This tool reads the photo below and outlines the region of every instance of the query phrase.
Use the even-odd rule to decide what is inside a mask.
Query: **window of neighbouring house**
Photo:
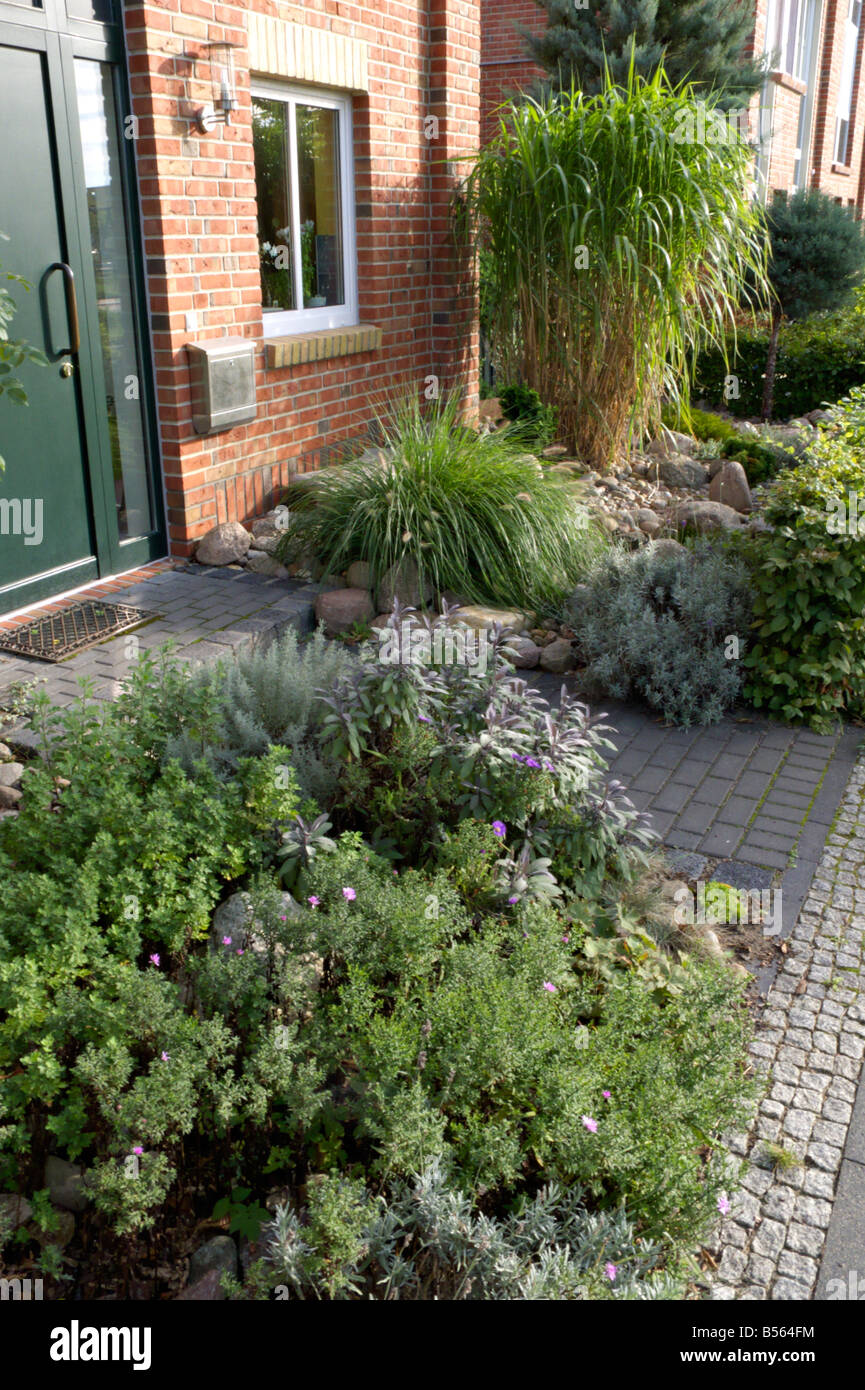
[[[258,212],[258,238],[265,336],[337,327],[357,322],[357,306],[351,106],[350,97],[256,81],[252,89],[253,137]]]
[[[836,117],[834,161],[845,166],[849,159],[851,119],[856,62],[858,53],[862,6],[861,0],[849,0],[847,15],[843,61],[839,89]]]
[[[803,82],[808,82],[814,31],[815,0],[771,0],[767,21],[766,51],[774,56],[776,69]]]

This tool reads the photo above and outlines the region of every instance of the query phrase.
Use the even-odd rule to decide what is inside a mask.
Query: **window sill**
[[[831,173],[849,177],[853,171],[850,165],[834,162],[831,167]]]
[[[807,93],[808,89],[807,83],[800,80],[792,75],[777,69],[770,74],[772,81],[784,88],[794,92],[799,95],[803,96]]]
[[[380,348],[382,343],[382,328],[369,324],[358,324],[341,328],[320,330],[267,338],[264,342],[266,368],[271,369],[284,368],[347,355],[374,351]]]

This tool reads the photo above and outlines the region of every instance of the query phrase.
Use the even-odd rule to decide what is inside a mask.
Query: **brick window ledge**
[[[266,367],[270,369],[289,367],[352,354],[374,351],[380,348],[382,343],[382,328],[369,324],[358,324],[337,328],[268,338],[264,340]]]
[[[792,75],[781,70],[773,70],[770,75],[773,82],[780,86],[803,96],[807,93],[808,88],[806,83],[797,78]]]
[[[838,174],[848,176],[852,175],[853,170],[850,165],[838,163],[832,163],[831,170],[832,174]]]

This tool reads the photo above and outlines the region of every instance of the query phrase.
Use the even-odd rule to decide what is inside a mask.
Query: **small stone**
[[[674,454],[660,461],[657,466],[658,479],[669,487],[684,488],[693,488],[704,486],[708,480],[706,467],[683,454]]]
[[[645,534],[651,537],[655,536],[661,528],[661,522],[656,513],[649,508],[641,507],[636,510],[635,519],[638,527]]]
[[[225,1301],[225,1295],[221,1287],[221,1271],[214,1269],[205,1274],[193,1284],[189,1285],[177,1295],[175,1301]]]
[[[529,626],[534,617],[523,613],[518,610],[510,610],[491,608],[478,605],[464,605],[454,616],[454,621],[476,631],[487,631],[497,623],[503,628],[518,632]]]
[[[529,638],[517,637],[508,640],[505,655],[517,669],[532,669],[538,665],[541,653],[539,646]]]
[[[367,561],[354,561],[348,567],[346,574],[347,587],[372,590],[372,567]]]
[[[80,1167],[52,1154],[46,1161],[44,1181],[52,1201],[57,1206],[78,1214],[86,1209],[89,1199],[83,1187],[83,1173]]]
[[[671,556],[681,556],[683,559],[687,557],[687,549],[678,541],[672,538],[665,538],[653,541],[654,552]]]
[[[12,752],[6,743],[0,742],[0,762],[5,762],[11,760],[13,756]]]
[[[30,1204],[24,1196],[13,1193],[1,1193],[0,1198],[0,1218],[4,1226],[10,1226],[12,1234],[19,1227],[28,1223],[32,1216],[32,1209]]]
[[[198,563],[215,566],[223,566],[239,562],[244,559],[250,547],[252,536],[239,522],[229,521],[212,528],[199,542],[195,554]]]
[[[366,589],[348,588],[320,594],[316,597],[314,609],[316,621],[324,623],[326,634],[331,637],[347,632],[357,623],[367,623],[373,618],[375,611],[370,594]]]
[[[194,1285],[206,1275],[210,1273],[216,1274],[218,1278],[223,1272],[236,1277],[238,1265],[237,1249],[233,1239],[225,1234],[213,1237],[197,1249],[191,1257],[189,1267],[189,1286]]]
[[[288,570],[272,555],[263,550],[251,549],[247,552],[246,565],[249,571],[268,577],[275,577],[285,579],[289,577]]]
[[[11,762],[0,763],[0,786],[14,787],[20,784],[21,778],[25,767],[19,762],[13,761]]]
[[[0,783],[0,810],[5,811],[15,810],[22,797],[22,793],[19,789]]]
[[[558,674],[562,674],[575,668],[576,663],[571,642],[565,639],[556,639],[543,648],[540,653],[539,662],[541,669]]]
[[[785,1227],[782,1223],[768,1219],[763,1219],[759,1226],[753,1242],[753,1249],[756,1254],[771,1257],[775,1256],[783,1249],[785,1234]]]
[[[428,605],[433,597],[432,587],[427,581],[421,589],[417,565],[413,558],[407,556],[398,564],[390,568],[383,577],[378,590],[377,605],[379,611],[392,611],[396,599],[401,605],[418,608]],[[371,608],[370,616],[375,611]]]

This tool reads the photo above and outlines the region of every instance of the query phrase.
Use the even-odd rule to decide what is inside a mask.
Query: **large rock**
[[[234,1241],[230,1236],[219,1235],[213,1237],[198,1248],[190,1258],[189,1271],[189,1285],[193,1286],[209,1274],[214,1273],[218,1275],[225,1273],[235,1277],[238,1269],[237,1249]]]
[[[575,668],[576,663],[571,642],[562,638],[557,638],[540,651],[539,662],[541,669],[553,673],[562,674]]]
[[[244,559],[250,547],[252,538],[250,534],[239,522],[232,521],[220,524],[207,533],[198,544],[196,551],[196,559],[199,563],[214,566],[226,566]]]
[[[0,1193],[0,1222],[12,1232],[29,1222],[32,1216],[32,1207],[25,1197],[16,1193]]]
[[[44,1180],[52,1201],[57,1206],[74,1213],[85,1211],[89,1199],[83,1185],[83,1173],[80,1167],[59,1157],[51,1155],[46,1159]]]
[[[375,615],[376,610],[368,590],[353,587],[319,594],[315,601],[315,617],[317,622],[323,622],[328,636],[333,637],[349,631],[357,623],[369,622]]]
[[[709,495],[711,500],[722,503],[743,514],[749,513],[752,509],[752,500],[746,472],[740,462],[728,459],[710,481]]]
[[[672,538],[662,538],[653,542],[653,548],[654,552],[659,554],[684,558],[688,555],[687,548],[678,541]]]
[[[221,1274],[219,1270],[211,1270],[194,1283],[189,1285],[177,1295],[175,1301],[224,1301],[226,1296],[222,1290],[221,1283]]]
[[[532,669],[538,665],[541,653],[540,647],[529,638],[517,637],[508,640],[506,656],[516,669]]]
[[[396,599],[402,606],[423,607],[432,602],[433,594],[432,586],[428,582],[421,588],[417,566],[413,558],[407,556],[397,565],[391,567],[384,575],[378,590],[377,611],[382,612],[392,610]]]
[[[486,607],[481,605],[464,605],[454,615],[454,622],[463,624],[473,630],[487,631],[497,622],[504,628],[519,632],[529,627],[534,619],[533,615],[524,613],[518,610],[506,610]]]
[[[12,759],[13,755],[11,750],[6,743],[0,742],[0,762],[5,762]]]
[[[10,811],[16,809],[22,798],[22,792],[17,788],[0,784],[0,811]]]
[[[731,507],[716,501],[690,500],[679,504],[675,512],[675,520],[679,526],[690,527],[701,533],[705,533],[717,530],[734,530],[744,525],[744,518]]]
[[[348,567],[346,573],[347,587],[372,590],[372,567],[367,561],[354,561]]]
[[[708,473],[705,466],[682,454],[675,454],[659,461],[657,465],[658,477],[666,486],[682,488],[693,488],[705,485],[708,479]]]
[[[0,763],[0,786],[13,787],[19,785],[24,769],[23,764],[16,761]]]

